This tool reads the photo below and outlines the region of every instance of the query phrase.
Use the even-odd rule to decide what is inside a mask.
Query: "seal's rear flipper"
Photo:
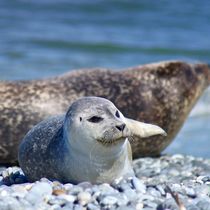
[[[126,118],[126,124],[129,129],[130,129],[131,133],[132,136],[136,136],[141,138],[145,138],[151,136],[157,135],[161,135],[165,136],[167,135],[165,131],[163,129],[156,125],[144,123],[134,120]]]

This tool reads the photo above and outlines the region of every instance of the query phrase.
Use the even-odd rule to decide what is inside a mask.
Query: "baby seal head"
[[[73,146],[75,145],[83,147],[87,149],[92,146],[96,144],[102,145],[103,147],[107,147],[115,145],[123,144],[127,137],[130,136],[130,130],[126,125],[126,121],[124,117],[121,112],[117,109],[113,103],[106,99],[97,97],[84,97],[74,102],[70,107],[66,115],[65,122],[65,133],[67,134],[70,141],[70,145]],[[74,138],[75,135],[78,138]]]
[[[106,99],[98,97],[83,97],[76,101],[72,104],[67,112],[65,119],[64,128],[64,135],[66,135],[71,147],[76,149],[76,148],[81,150],[83,148],[87,151],[92,149],[94,145],[95,146],[106,148],[114,148],[124,144],[127,138],[131,136],[137,136],[143,138],[154,135],[159,135],[157,134],[165,135],[165,131],[164,131],[159,127],[155,125],[148,124],[140,122],[130,119],[124,117],[122,113],[118,110],[112,102]]]

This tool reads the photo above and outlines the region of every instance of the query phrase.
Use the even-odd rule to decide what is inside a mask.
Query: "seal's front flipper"
[[[163,129],[156,125],[144,123],[134,120],[126,118],[126,124],[129,129],[130,129],[131,133],[132,136],[136,136],[141,138],[145,138],[151,136],[157,135],[161,135],[165,136],[167,135],[165,131]]]

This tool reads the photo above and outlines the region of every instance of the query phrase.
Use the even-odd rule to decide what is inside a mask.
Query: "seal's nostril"
[[[122,124],[115,127],[120,131],[123,131],[126,125],[124,123]]]

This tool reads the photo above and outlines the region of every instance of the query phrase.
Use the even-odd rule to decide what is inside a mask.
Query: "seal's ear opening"
[[[167,135],[165,131],[161,128],[158,126],[151,124],[144,123],[134,120],[126,118],[126,124],[129,129],[130,129],[131,133],[132,136],[136,136],[141,138],[145,138],[151,136],[157,135],[161,135],[165,136]]]

